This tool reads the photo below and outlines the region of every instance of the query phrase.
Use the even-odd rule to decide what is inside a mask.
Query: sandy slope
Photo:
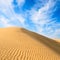
[[[60,42],[60,39],[53,39],[56,40],[58,42]]]
[[[37,34],[29,31],[22,28],[19,28],[12,27],[8,28],[0,28],[0,60],[60,60],[60,42],[57,42],[51,39],[45,37]]]

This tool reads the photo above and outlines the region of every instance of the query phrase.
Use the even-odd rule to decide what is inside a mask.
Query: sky
[[[13,26],[22,27],[37,33],[45,36],[51,38],[56,38],[56,39],[60,38],[60,0],[0,0],[0,25],[1,29],[3,27],[9,27]]]

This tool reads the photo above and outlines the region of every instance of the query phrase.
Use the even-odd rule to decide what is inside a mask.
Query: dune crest
[[[0,60],[60,60],[60,42],[58,42],[54,40],[48,38],[38,34],[27,30],[23,28],[13,27],[9,27],[11,28],[0,28]]]

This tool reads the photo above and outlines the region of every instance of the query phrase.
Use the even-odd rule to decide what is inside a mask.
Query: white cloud
[[[23,25],[24,24],[24,20],[26,19],[22,16],[22,14],[19,15],[15,13],[13,8],[15,8],[13,7],[13,4],[12,4],[13,0],[0,0],[0,13],[2,13],[1,15],[3,15],[3,17],[1,17],[1,21],[3,21],[4,20],[5,23],[2,23],[4,26],[5,24],[11,24],[9,22],[15,22],[15,21],[19,21]],[[24,2],[25,0],[17,0],[17,2],[20,7],[20,4],[24,4]],[[7,20],[9,20],[7,21]],[[8,22],[8,21],[10,21]],[[4,19],[5,18],[5,19]],[[7,25],[6,26],[7,26]]]
[[[60,38],[60,29],[56,29],[53,33],[49,34],[45,34],[45,36],[52,38],[56,39],[55,38],[57,39]]]
[[[54,11],[55,2],[53,0],[49,0],[48,3],[47,3],[37,11],[33,9],[32,8],[31,15],[31,19],[34,23],[38,24],[39,22],[39,24],[43,23],[47,23],[50,19],[52,14]],[[53,10],[52,11],[52,9],[53,9]]]
[[[60,29],[57,29],[54,34],[55,39],[56,38],[60,38]]]
[[[25,0],[17,0],[18,6],[23,6],[23,5],[25,2]]]
[[[10,25],[8,20],[9,19],[7,19],[3,17],[1,17],[0,20],[0,24],[2,24],[4,26],[2,27],[11,26],[11,23]]]
[[[60,26],[59,24],[56,24],[56,18],[52,18],[54,12],[56,11],[56,1],[53,0],[49,0],[46,4],[44,4],[44,6],[41,7],[40,9],[37,10],[35,10],[36,7],[32,8],[32,10],[28,12],[30,13],[30,18],[35,25],[37,29],[37,32],[44,35],[49,37],[52,37],[55,36],[55,37],[60,34],[60,31],[59,31],[59,33],[56,32],[56,30],[58,30],[57,25]],[[45,26],[45,27],[44,26]],[[60,30],[60,29],[59,29]],[[52,34],[52,35],[51,35]]]

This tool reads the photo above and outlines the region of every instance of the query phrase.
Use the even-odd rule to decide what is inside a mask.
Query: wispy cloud
[[[32,10],[30,11],[30,18],[35,25],[37,29],[38,34],[40,32],[40,34],[46,35],[46,36],[53,37],[54,36],[56,37],[56,34],[59,34],[56,32],[56,30],[60,30],[60,29],[57,28],[57,25],[58,23],[56,25],[56,21],[57,21],[56,17],[53,18],[52,16],[53,16],[54,13],[56,11],[56,3],[58,2],[53,0],[49,0],[46,4],[44,4],[44,6],[41,7],[40,9],[37,10],[34,9],[37,8],[37,7],[32,8]],[[58,26],[60,26],[59,24]],[[59,32],[60,33],[60,31]],[[39,2],[38,2],[39,3]],[[53,33],[53,34],[52,33]],[[54,34],[55,33],[55,34]],[[52,34],[52,35],[51,35]]]
[[[2,24],[7,26],[6,24],[10,24],[12,21],[13,23],[17,21],[19,21],[21,25],[22,24],[23,25],[25,19],[24,19],[24,17],[22,16],[22,14],[19,15],[14,12],[14,9],[13,9],[14,7],[13,7],[13,4],[12,4],[13,0],[2,0],[0,1],[0,15],[3,15],[3,17],[1,17],[0,21],[4,21],[5,22],[5,24],[3,23]],[[18,5],[21,5],[24,2],[24,0],[19,0],[17,1]],[[9,20],[7,21],[7,20]],[[9,22],[8,22],[9,21]]]
[[[52,20],[50,19],[54,19],[52,17],[53,13],[56,9],[55,8],[55,2],[53,0],[49,0],[48,3],[47,3],[42,7],[40,9],[39,8],[37,12],[35,9],[32,9],[31,13],[30,11],[31,15],[31,19],[34,23],[39,24],[44,24],[45,22],[45,24],[50,21]],[[35,8],[36,8],[36,7],[35,6]]]

